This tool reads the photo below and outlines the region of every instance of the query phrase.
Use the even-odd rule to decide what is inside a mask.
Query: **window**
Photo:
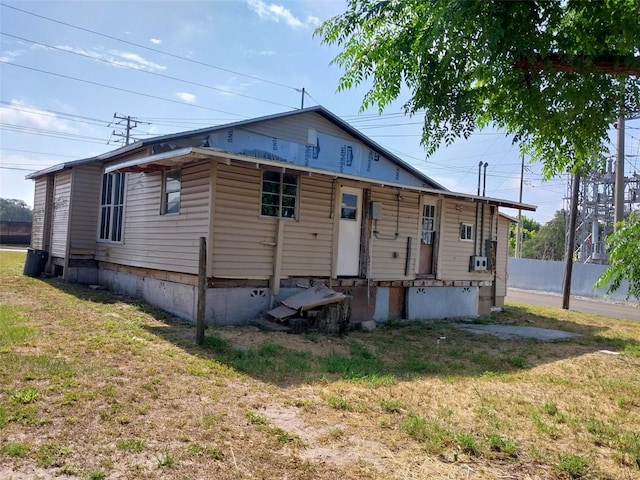
[[[424,244],[431,245],[434,243],[435,231],[435,206],[433,205],[425,204],[423,207],[422,223],[421,238],[421,242]]]
[[[117,242],[122,241],[123,223],[124,194],[125,190],[125,173],[112,173],[103,175],[102,183],[100,221],[99,239]]]
[[[473,225],[470,224],[466,224],[462,223],[460,229],[460,240],[471,241],[473,240]]]
[[[344,193],[342,194],[341,211],[341,219],[358,220],[357,204],[358,206],[358,196],[354,194]]]
[[[263,171],[261,203],[261,216],[281,218],[296,218],[297,197],[298,185],[298,176],[280,172],[270,171]]]
[[[181,174],[180,170],[170,170],[163,173],[163,187],[162,214],[178,214],[180,210],[181,178]]]

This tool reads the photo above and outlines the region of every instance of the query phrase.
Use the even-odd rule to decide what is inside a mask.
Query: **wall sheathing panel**
[[[310,276],[327,277],[331,276],[333,218],[331,218],[333,186],[331,177],[317,175],[307,176],[301,174],[299,184],[299,202],[298,221],[284,223],[284,239],[282,276]]]
[[[73,197],[71,203],[71,217],[70,230],[72,234],[70,241],[70,254],[94,255],[96,247],[96,237],[98,225],[102,168],[100,164],[88,164],[74,167],[74,180]]]
[[[505,297],[507,292],[507,269],[508,249],[509,231],[511,220],[503,216],[499,216],[498,219],[497,249],[496,256],[496,282],[495,293],[496,297]]]
[[[271,120],[267,122],[254,124],[243,128],[249,131],[263,135],[270,136],[274,136],[284,140],[297,143],[306,144],[308,139],[308,130],[313,129],[336,137],[343,138],[350,141],[356,140],[346,132],[329,121],[317,114],[313,113],[309,113],[302,116],[291,117]]]
[[[42,176],[35,179],[34,194],[34,201],[33,216],[31,238],[31,247],[35,249],[44,250],[45,248],[45,235],[46,209],[47,187],[47,176]]]
[[[371,247],[371,271],[372,279],[391,280],[415,278],[416,257],[419,246],[418,228],[419,224],[420,197],[418,193],[404,190],[378,187],[373,186],[371,190],[371,202],[382,202],[382,219],[372,221],[372,230],[377,232],[372,234]],[[407,257],[410,253],[409,268],[409,276],[405,275]],[[408,240],[411,236],[411,252],[408,251]],[[399,222],[397,222],[398,214],[398,194],[401,198],[399,202]]]
[[[66,258],[67,243],[69,231],[69,218],[72,171],[64,171],[55,175],[53,189],[52,226],[51,239],[51,255],[57,257],[62,258]]]
[[[446,199],[443,203],[444,217],[441,223],[442,227],[440,238],[438,265],[438,278],[444,280],[492,281],[491,271],[469,271],[470,258],[474,253],[474,241],[460,240],[460,227],[462,223],[474,225],[473,231],[475,236],[476,208],[474,202],[468,202]],[[485,205],[484,239],[490,238],[491,232],[491,221],[490,206]],[[478,241],[476,247],[478,254],[480,251],[479,242],[481,221],[481,206],[478,211]]]
[[[228,278],[269,279],[273,273],[274,248],[276,233],[276,220],[269,218],[260,218],[261,178],[261,169],[252,167],[219,164],[217,168],[213,239],[213,257],[212,261],[214,277]]]
[[[210,162],[203,162],[183,167],[181,171],[181,186],[180,213],[173,215],[161,215],[162,173],[127,173],[125,198],[123,242],[119,243],[98,241],[96,259],[119,264],[193,274],[198,273],[199,237],[208,235],[209,223],[209,180]]]

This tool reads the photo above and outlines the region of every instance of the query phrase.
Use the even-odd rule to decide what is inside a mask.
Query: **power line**
[[[30,134],[49,137],[80,141],[90,143],[96,143],[105,144],[107,140],[94,137],[70,133],[25,126],[13,124],[0,123],[1,128],[7,131],[12,131],[16,133]]]
[[[87,124],[99,126],[106,126],[106,122],[102,120],[86,117],[50,110],[4,101],[0,101],[0,104],[7,105],[3,108],[10,110],[20,111],[35,115],[48,117]],[[43,112],[53,113],[53,115],[49,115]]]
[[[7,167],[0,165],[0,169],[12,170],[21,171],[25,171],[34,172],[38,170],[36,169],[30,169],[15,167]]]
[[[0,63],[12,66],[34,71],[72,80],[97,86],[128,93],[165,101],[195,108],[218,112],[230,115],[233,115],[247,119],[249,117],[203,106],[166,98],[122,88],[91,81],[70,76],[39,69],[11,62],[0,60]]]
[[[76,55],[82,57],[112,65],[133,70],[137,72],[143,73],[180,82],[187,84],[225,93],[226,94],[242,97],[291,109],[295,109],[295,107],[243,94],[224,89],[179,78],[151,71],[141,69],[117,62],[100,58],[47,44],[6,33],[0,31],[0,34],[17,39],[59,51]]]
[[[52,22],[100,36],[150,51],[188,62],[212,68],[266,83],[300,92],[301,89],[291,86],[268,80],[258,77],[217,66],[203,62],[167,52],[140,44],[124,40],[117,37],[105,34],[89,29],[57,20],[2,3],[0,5],[23,13],[29,15]]]
[[[76,158],[75,156],[69,155],[58,154],[47,152],[41,152],[28,150],[16,149],[10,148],[0,147],[0,150],[8,151],[12,151],[24,153],[40,154],[42,155],[53,156],[69,158]]]

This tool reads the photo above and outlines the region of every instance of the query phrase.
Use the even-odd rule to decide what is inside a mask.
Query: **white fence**
[[[509,257],[507,270],[508,276],[507,283],[508,287],[557,293],[562,293],[565,265],[564,261],[552,261]],[[624,302],[628,291],[628,282],[623,282],[618,290],[610,295],[606,295],[606,289],[595,289],[594,285],[607,266],[602,265],[574,263],[572,272],[571,293],[573,295],[606,299]],[[631,297],[629,302],[634,302],[636,297]]]

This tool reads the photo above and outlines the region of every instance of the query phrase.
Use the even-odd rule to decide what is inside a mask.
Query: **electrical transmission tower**
[[[107,126],[118,126],[123,131],[113,130],[111,137],[119,137],[119,139],[112,142],[116,143],[124,143],[124,145],[129,145],[131,138],[131,130],[142,124],[149,125],[151,123],[139,121],[134,117],[122,115],[116,112],[113,116],[114,120]],[[111,139],[107,142],[111,144]]]
[[[603,264],[607,264],[606,237],[614,231],[615,222],[616,173],[613,167],[613,157],[608,159],[605,171],[594,171],[582,178],[578,196],[578,213],[576,225],[576,240],[573,255],[577,262]],[[626,219],[632,211],[640,211],[640,174],[635,170],[633,173],[623,178],[622,188],[623,192],[622,201],[623,210],[622,217]],[[568,211],[568,206],[570,201],[573,178],[570,178],[565,199],[565,211]],[[626,118],[631,119],[640,118],[640,114],[634,114]]]

